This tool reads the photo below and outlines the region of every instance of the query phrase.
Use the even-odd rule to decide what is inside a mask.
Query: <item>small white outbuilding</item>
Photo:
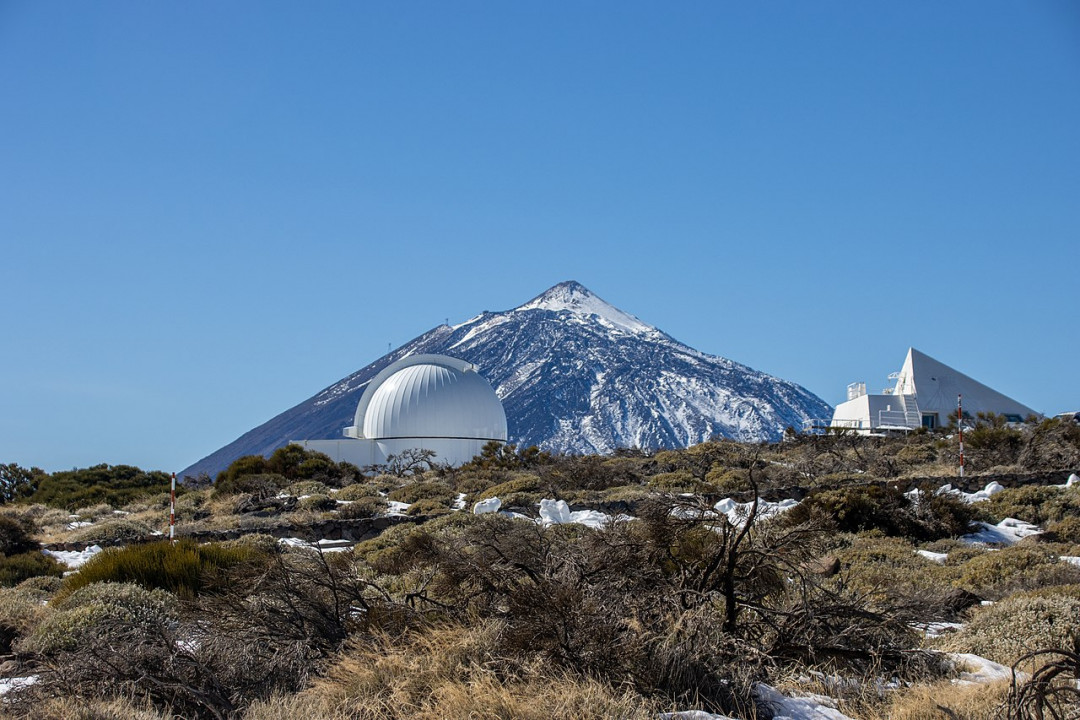
[[[504,443],[507,439],[507,423],[504,409],[494,390],[475,365],[445,355],[416,355],[393,362],[370,381],[358,404],[352,425],[343,429],[343,439],[293,441],[307,449],[324,453],[336,461],[347,461],[360,467],[386,463],[391,455],[398,456],[407,450],[428,450],[435,453],[434,461],[457,466],[479,454],[484,445],[493,440]]]
[[[991,412],[1005,416],[1011,422],[1021,422],[1031,415],[1042,417],[1038,412],[1020,403],[913,348],[909,348],[902,370],[889,376],[896,384],[879,394],[867,394],[865,382],[857,382],[848,386],[847,400],[837,406],[827,427],[850,429],[866,434],[877,434],[892,431],[907,431],[922,427],[933,429],[947,424],[949,414],[957,411],[957,397],[962,395],[964,415],[973,417],[982,412]]]

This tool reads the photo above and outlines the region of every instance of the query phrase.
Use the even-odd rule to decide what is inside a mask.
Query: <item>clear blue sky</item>
[[[0,1],[0,331],[0,460],[56,470],[105,462],[176,471],[438,323],[518,305],[561,280],[571,279],[692,346],[800,383],[834,405],[854,379],[881,387],[911,345],[1048,414],[1080,408],[1080,5],[1072,0],[869,3],[752,2],[68,2]]]

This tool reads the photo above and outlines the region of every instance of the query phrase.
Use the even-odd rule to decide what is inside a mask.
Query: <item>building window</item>
[[[932,431],[938,427],[938,413],[924,413],[922,416],[922,426]]]

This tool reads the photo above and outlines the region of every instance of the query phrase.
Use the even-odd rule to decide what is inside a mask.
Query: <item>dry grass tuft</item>
[[[912,687],[898,694],[882,719],[895,720],[997,720],[1003,714],[1010,683],[1003,681],[991,684],[964,684],[947,682]]]
[[[253,704],[244,717],[248,720],[274,720],[316,718],[403,718],[431,720],[438,718],[514,719],[583,718],[656,718],[658,707],[649,700],[590,679],[568,676],[538,662],[528,667],[516,666],[495,655],[500,627],[490,622],[473,628],[451,627],[438,628],[395,642],[386,637],[367,647],[353,644],[315,687],[290,698],[277,698]]]
[[[54,698],[27,706],[22,714],[18,715],[23,720],[168,720],[174,716],[170,713],[155,710],[150,704],[141,701],[120,699],[96,700],[81,698]]]

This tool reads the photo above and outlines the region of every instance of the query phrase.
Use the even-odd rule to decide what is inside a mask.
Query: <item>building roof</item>
[[[975,415],[980,412],[993,412],[998,414],[1017,415],[1024,419],[1029,415],[1042,415],[1033,409],[979,382],[943,363],[913,348],[910,347],[893,391],[893,395],[916,395],[920,411],[956,410],[957,395],[962,395],[965,414]]]
[[[477,371],[475,366],[457,359],[440,355],[418,355],[401,359],[387,367],[371,381],[358,404],[353,426],[344,430],[347,436],[375,439],[410,438],[456,438],[506,441],[507,437],[506,417],[502,405],[491,386]]]

